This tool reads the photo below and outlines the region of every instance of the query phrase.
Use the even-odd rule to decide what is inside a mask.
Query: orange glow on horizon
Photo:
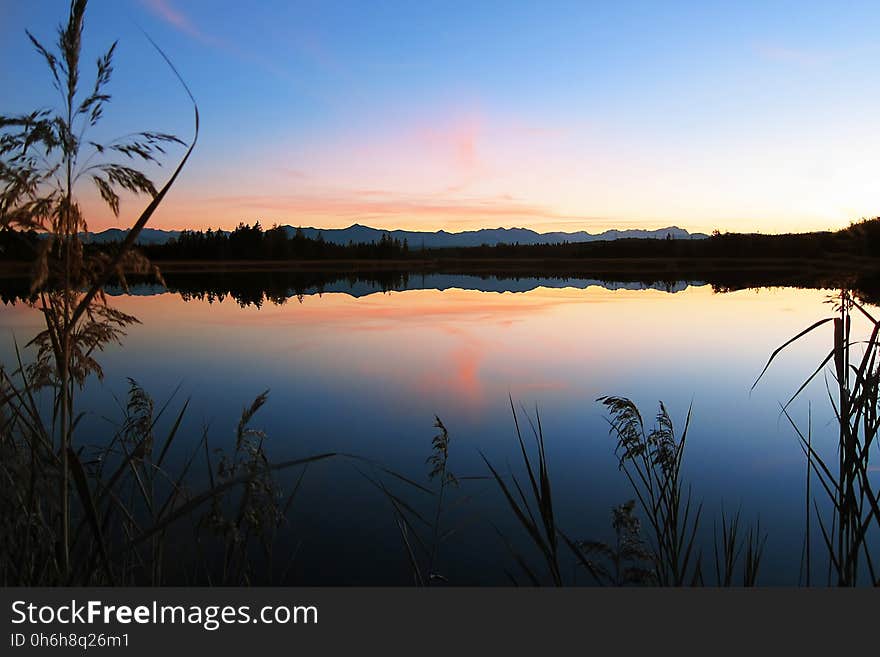
[[[609,230],[654,230],[675,226],[693,233],[710,233],[716,229],[733,232],[779,233],[839,230],[860,219],[878,216],[871,212],[855,212],[840,217],[800,219],[793,217],[775,221],[763,220],[740,222],[733,226],[721,221],[715,222],[671,216],[640,218],[577,217],[569,215],[555,215],[548,209],[498,198],[465,201],[461,204],[412,201],[339,199],[301,198],[220,197],[168,201],[155,214],[147,227],[165,230],[232,230],[240,223],[252,224],[259,221],[265,230],[277,224],[326,230],[343,229],[358,224],[381,230],[401,230],[419,232],[459,232],[501,228],[524,228],[540,233],[585,231],[594,235]],[[97,199],[87,199],[82,203],[91,232],[100,232],[110,228],[129,229],[141,204],[137,200],[129,201],[123,208],[119,219],[111,215]]]
[[[259,164],[234,167],[221,158],[198,154],[150,221],[150,227],[165,229],[232,229],[241,222],[331,229],[360,224],[380,229],[457,232],[485,228],[526,228],[541,232],[600,232],[610,229],[656,229],[675,225],[693,232],[729,231],[773,233],[839,229],[858,219],[880,214],[874,191],[873,172],[880,163],[880,139],[845,132],[838,137],[840,152],[856,151],[859,157],[829,159],[808,145],[790,143],[772,135],[755,135],[736,150],[696,152],[668,167],[658,166],[667,159],[669,145],[657,137],[642,144],[626,133],[605,132],[586,124],[554,129],[467,108],[387,126],[365,135],[357,130],[312,142],[281,137],[276,145],[256,145],[245,161]],[[82,202],[92,230],[130,226],[145,200],[123,202],[123,217],[114,218],[91,189],[83,190]],[[756,151],[763,154],[759,165],[752,162]]]

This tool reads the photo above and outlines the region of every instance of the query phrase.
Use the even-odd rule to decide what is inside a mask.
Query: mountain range
[[[443,230],[433,232],[378,229],[358,224],[340,229],[321,229],[309,227],[300,229],[306,237],[315,238],[320,234],[325,241],[339,244],[379,242],[383,234],[387,234],[393,239],[406,240],[410,248],[471,247],[484,245],[493,246],[500,243],[539,244],[567,242],[571,243],[614,240],[627,238],[644,239],[700,239],[708,237],[702,233],[690,233],[686,230],[675,226],[671,226],[654,230],[609,230],[595,234],[584,231],[539,233],[525,228],[506,228],[484,229],[454,233]],[[145,228],[137,240],[141,244],[161,244],[179,236],[181,231]],[[112,228],[88,236],[87,241],[102,243],[122,241],[128,231]],[[298,229],[288,225],[283,227],[289,237],[293,237]]]

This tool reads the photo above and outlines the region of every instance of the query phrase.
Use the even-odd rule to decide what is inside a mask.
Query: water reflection
[[[690,287],[708,286],[718,293],[766,287],[799,287],[817,289],[834,289],[845,283],[860,299],[870,302],[880,297],[880,282],[866,275],[843,281],[787,276],[778,271],[769,273],[717,271],[704,278],[684,278],[671,272],[655,274],[619,272],[603,277],[562,272],[538,275],[521,272],[416,272],[389,270],[339,272],[331,271],[288,271],[271,269],[257,271],[235,270],[168,272],[164,275],[166,285],[132,278],[128,290],[110,284],[106,292],[113,297],[127,294],[147,296],[171,292],[186,300],[224,301],[228,297],[240,306],[282,305],[292,299],[331,293],[341,293],[356,297],[395,291],[460,289],[487,292],[526,292],[540,288],[556,289],[600,287],[611,290],[658,290],[670,293],[680,292]],[[0,280],[0,299],[6,305],[36,299],[30,294],[28,278],[7,278]]]
[[[131,376],[162,401],[178,385],[192,400],[176,456],[183,460],[207,424],[215,441],[229,440],[242,407],[267,387],[272,393],[256,424],[268,432],[272,455],[282,459],[334,449],[369,456],[413,478],[424,480],[436,413],[451,432],[450,465],[459,476],[486,474],[479,451],[502,466],[518,458],[508,398],[541,413],[560,519],[574,536],[609,539],[608,510],[632,496],[618,470],[602,408],[593,401],[604,394],[626,395],[648,410],[661,398],[679,424],[692,402],[694,411],[685,469],[710,518],[723,504],[772,528],[765,558],[764,583],[795,583],[803,528],[803,458],[790,427],[780,420],[778,401],[786,400],[827,351],[828,334],[815,334],[796,344],[768,374],[758,395],[748,391],[770,351],[826,312],[827,291],[786,288],[717,293],[711,284],[620,282],[616,284],[548,277],[505,279],[495,277],[397,274],[395,279],[290,277],[256,272],[253,276],[168,276],[168,291],[143,285],[113,299],[113,305],[144,322],[131,330],[124,344],[101,355],[106,383],[91,382],[80,399],[82,435],[101,439]],[[393,517],[380,495],[348,464],[318,466],[308,475],[292,521],[290,545],[302,542],[296,574],[303,583],[408,583],[409,576]],[[509,555],[493,529],[493,523],[516,533],[491,481],[466,483],[471,502],[461,512],[462,532],[449,544],[447,576],[456,583],[503,583]],[[811,403],[815,444],[833,447],[836,436],[822,381],[815,382],[789,411],[803,420]],[[41,326],[35,309],[17,303],[4,309],[1,325],[24,342]],[[8,339],[0,345],[2,363],[14,362],[13,347]],[[703,545],[711,546],[711,522],[707,522]]]

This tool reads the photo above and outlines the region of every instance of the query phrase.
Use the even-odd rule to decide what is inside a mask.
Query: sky
[[[144,129],[171,132],[188,141],[193,133],[192,107],[178,80],[144,36],[145,31],[165,51],[192,90],[201,111],[201,134],[193,158],[149,225],[158,228],[232,228],[241,221],[336,228],[358,223],[389,229],[458,231],[500,226],[565,231],[678,226],[693,230],[781,232],[840,228],[862,217],[880,215],[880,2],[512,2],[388,2],[265,0],[250,3],[194,0],[91,0],[85,17],[84,76],[90,81],[95,58],[118,38],[111,102],[93,136],[99,140]],[[29,42],[24,29],[50,44],[69,7],[65,0],[0,1],[0,86],[0,114],[20,113],[57,103],[44,63]],[[131,225],[146,201],[125,198],[119,218],[102,207],[88,184],[78,191],[92,230]],[[149,171],[159,184],[172,169],[180,150],[170,152],[163,168]]]

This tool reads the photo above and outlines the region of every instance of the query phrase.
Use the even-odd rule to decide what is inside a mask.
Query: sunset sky
[[[521,226],[541,231],[678,226],[692,230],[781,231],[838,228],[859,217],[880,215],[880,2],[406,2],[91,0],[86,16],[85,59],[88,86],[97,54],[119,37],[111,104],[95,140],[146,128],[192,136],[192,112],[184,91],[141,32],[146,31],[168,54],[192,89],[202,111],[202,135],[190,164],[151,225],[158,228],[232,227],[242,220],[329,228],[361,223],[383,228],[457,231],[484,227]],[[0,3],[0,113],[21,113],[57,101],[44,65],[26,38],[26,27],[44,42],[54,42],[54,27],[67,16],[67,0]],[[100,209],[87,185],[81,193],[93,230],[130,224],[143,202],[125,202],[119,219]],[[154,175],[161,182],[172,160]]]

